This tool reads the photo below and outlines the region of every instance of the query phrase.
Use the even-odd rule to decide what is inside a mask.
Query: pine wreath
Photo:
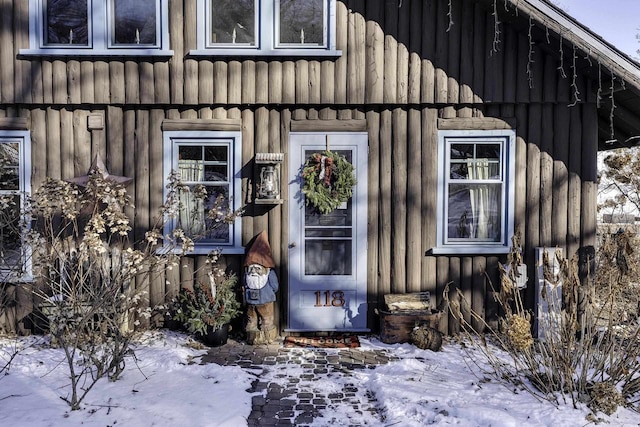
[[[315,153],[310,156],[305,163],[302,173],[302,177],[304,181],[302,191],[306,199],[306,204],[314,206],[320,213],[325,214],[329,213],[351,198],[353,193],[353,188],[356,183],[353,165],[347,161],[345,157],[329,150],[319,153]]]

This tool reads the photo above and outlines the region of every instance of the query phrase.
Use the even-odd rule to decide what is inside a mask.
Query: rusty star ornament
[[[100,155],[99,154],[95,156],[87,174],[87,175],[67,179],[68,182],[75,184],[82,187],[86,187],[90,179],[92,171],[100,171],[104,179],[108,181],[120,184],[125,186],[131,182],[133,178],[122,176],[113,175],[109,173]]]

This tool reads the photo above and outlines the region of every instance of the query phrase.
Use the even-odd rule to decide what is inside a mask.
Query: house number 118
[[[323,292],[321,291],[315,291],[316,300],[315,307],[341,307],[345,305],[344,295],[344,291],[330,291],[328,290]],[[324,294],[324,303],[323,305],[322,297]]]

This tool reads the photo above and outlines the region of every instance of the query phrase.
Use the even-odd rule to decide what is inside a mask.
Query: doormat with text
[[[312,336],[302,337],[290,336],[284,338],[283,345],[286,348],[355,348],[360,346],[359,340],[357,335],[337,335],[335,336]]]

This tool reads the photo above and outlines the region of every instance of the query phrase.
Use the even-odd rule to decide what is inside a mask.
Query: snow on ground
[[[49,348],[41,343],[42,337],[26,337],[18,340],[0,339],[0,360],[5,360],[17,344],[21,349],[7,375],[0,377],[0,426],[224,426],[235,427],[245,425],[251,410],[252,394],[247,391],[259,371],[242,369],[236,366],[199,365],[199,357],[205,352],[188,345],[189,337],[171,332],[155,331],[146,334],[135,350],[136,361],[129,359],[123,377],[116,382],[100,381],[89,394],[80,411],[71,411],[60,397],[68,393],[69,385],[61,350]],[[585,407],[573,408],[571,401],[558,407],[546,401],[539,401],[529,393],[499,383],[465,360],[465,353],[459,344],[446,343],[441,352],[422,351],[408,344],[388,345],[371,338],[361,340],[363,350],[386,349],[400,359],[372,369],[355,370],[348,376],[333,374],[318,378],[313,385],[329,394],[357,384],[356,396],[365,408],[376,404],[375,411],[365,411],[360,415],[347,414],[348,408],[330,409],[313,423],[318,426],[329,425],[348,418],[358,425],[415,427],[429,425],[484,426],[584,426],[590,424],[586,417],[591,412]],[[609,417],[597,413],[605,425],[620,426],[640,426],[640,414],[622,408]],[[261,381],[285,381],[287,376],[294,377],[300,372],[289,365],[286,370],[270,370]]]

